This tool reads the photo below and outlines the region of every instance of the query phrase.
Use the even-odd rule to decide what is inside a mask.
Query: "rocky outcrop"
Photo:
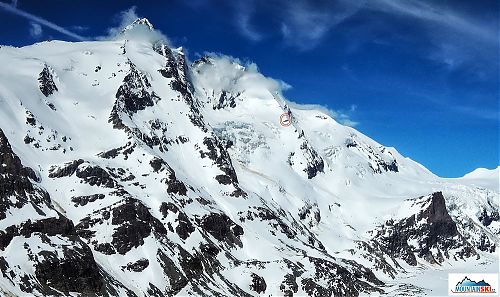
[[[250,289],[253,291],[258,292],[256,293],[261,294],[265,293],[267,286],[264,278],[254,273],[251,274],[252,279],[252,283],[250,285]]]
[[[231,246],[237,246],[242,247],[240,236],[244,234],[243,228],[235,223],[225,214],[211,213],[211,214],[204,216],[199,223],[202,229],[207,232],[211,235],[217,240],[225,243]]]
[[[39,88],[42,93],[45,97],[47,97],[58,91],[58,89],[54,81],[54,78],[52,73],[53,71],[46,63],[42,71],[39,75],[38,81],[39,83]]]
[[[397,161],[393,156],[392,153],[385,148],[383,148],[379,151],[373,147],[358,139],[356,135],[352,134],[345,142],[345,146],[350,149],[355,150],[367,156],[369,160],[368,164],[373,173],[377,174],[381,174],[385,172],[399,172],[399,169]]]
[[[154,102],[161,99],[150,90],[151,85],[148,79],[132,62],[128,61],[130,70],[123,80],[123,84],[119,88],[116,94],[116,100],[111,113],[109,121],[112,123],[115,128],[120,129],[124,129],[126,128],[120,116],[128,115],[129,116],[140,110],[144,110],[147,106],[153,106]]]
[[[456,223],[452,219],[447,210],[445,200],[441,192],[437,192],[430,195],[407,201],[405,206],[411,209],[415,209],[415,213],[407,217],[396,220],[391,219],[374,231],[374,241],[380,244],[385,253],[393,257],[402,259],[408,264],[413,266],[417,265],[417,258],[420,258],[432,264],[440,264],[446,259],[463,259],[478,255],[472,245],[464,239],[462,235],[458,232]]]
[[[53,204],[48,193],[36,184],[40,180],[32,168],[23,166],[20,159],[13,151],[3,132],[0,128],[0,198],[2,209],[0,220],[5,226],[7,209],[12,213],[14,209],[32,207],[34,211],[40,218],[28,218],[20,223],[9,226],[0,231],[0,248],[3,252],[0,268],[3,276],[13,283],[17,283],[16,276],[22,278],[19,288],[25,295],[44,295],[42,296],[76,293],[84,295],[106,296],[112,291],[116,292],[109,281],[121,286],[118,282],[111,278],[106,279],[96,262],[89,247],[78,238],[72,221],[54,209]],[[70,175],[74,173],[79,162],[67,164],[64,168],[54,171],[54,175],[60,176]],[[32,265],[34,269],[33,275],[19,270],[22,265]],[[22,263],[16,262],[20,259]]]
[[[155,236],[162,237],[168,233],[163,225],[158,219],[151,215],[150,211],[138,200],[127,198],[122,201],[104,209],[99,210],[93,214],[82,219],[75,227],[79,236],[86,239],[100,252],[106,254],[125,254],[133,248],[141,247],[144,243],[144,239],[154,233]],[[94,237],[97,227],[107,224],[115,227],[111,236],[111,241],[102,242]]]
[[[0,220],[6,219],[6,213],[9,208],[15,208],[20,209],[29,204],[33,205],[43,215],[42,209],[50,206],[50,199],[48,194],[42,189],[35,184],[41,180],[33,169],[23,165],[19,157],[14,153],[10,144],[2,129],[0,129]]]

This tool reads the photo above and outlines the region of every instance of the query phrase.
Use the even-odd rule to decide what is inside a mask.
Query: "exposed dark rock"
[[[50,205],[50,197],[46,192],[33,183],[41,181],[33,169],[23,166],[18,156],[13,152],[8,140],[0,128],[0,215],[0,220],[6,218],[6,211],[10,208],[21,208],[26,204],[31,203],[35,209],[43,214],[39,207]]]
[[[25,144],[29,144],[33,142],[34,140],[35,142],[35,139],[27,135],[26,135],[24,139],[23,139]]]
[[[157,157],[154,157],[150,162],[151,167],[152,167],[154,172],[159,172],[168,168],[169,168],[167,164],[164,160]]]
[[[483,208],[483,210],[479,216],[478,218],[479,220],[483,225],[487,227],[494,221],[499,221],[500,219],[499,211],[497,210],[495,210],[489,213],[486,209],[487,208]]]
[[[244,234],[242,227],[233,222],[227,215],[215,213],[211,213],[211,214],[204,216],[201,221],[201,225],[202,229],[211,234],[217,240],[225,242],[230,245],[236,245],[241,247],[242,245],[241,241],[239,237]]]
[[[485,233],[481,233],[479,240],[478,244],[477,242],[476,245],[477,249],[478,249],[484,252],[494,253],[496,250],[496,244],[490,240],[490,239]]]
[[[147,268],[149,265],[149,260],[147,259],[141,258],[143,259],[140,259],[135,262],[131,262],[126,265],[127,266],[122,266],[123,269],[127,269],[127,270],[136,272],[140,272]]]
[[[57,86],[55,85],[52,73],[52,71],[48,65],[45,65],[44,69],[42,71],[39,75],[39,79],[38,77],[40,91],[47,97],[51,95],[58,90]]]
[[[378,152],[372,147],[364,143],[356,141],[356,136],[351,134],[351,138],[346,139],[345,144],[347,148],[354,148],[358,150],[367,156],[371,161],[369,165],[373,172],[379,174],[386,172],[399,172],[399,168],[396,160],[393,156],[391,160],[387,160]],[[383,153],[387,148],[382,148]],[[387,153],[392,156],[392,152]]]
[[[214,135],[211,137],[205,137],[203,142],[209,151],[200,150],[201,158],[206,158],[207,157],[213,161],[224,174],[222,175],[218,175],[215,177],[218,182],[225,185],[232,184],[235,190],[230,196],[237,197],[245,197],[248,195],[238,186],[238,179],[228,152],[223,143]]]
[[[384,250],[377,241],[363,242],[365,241],[358,241],[356,244],[357,247],[356,252],[361,252],[363,257],[369,261],[373,264],[373,269],[381,271],[385,274],[390,276],[393,280],[398,272],[396,269],[403,269],[400,265],[394,258],[395,257],[390,257],[390,261],[386,260],[387,254],[385,254]]]
[[[98,166],[85,166],[84,168],[78,167],[76,171],[76,176],[80,178],[92,186],[97,185],[95,186],[100,186],[110,188],[117,188],[117,183],[110,175],[107,171]]]
[[[76,196],[71,198],[71,201],[75,203],[75,206],[83,206],[87,204],[95,201],[99,199],[104,199],[106,195],[102,194],[92,194],[94,195],[80,196]]]
[[[37,122],[34,116],[31,112],[27,111],[26,122],[26,124],[28,124],[32,126],[33,127],[35,127],[37,124]]]
[[[90,240],[95,225],[110,224],[116,226],[113,231],[111,243],[101,243],[90,241],[98,250],[106,254],[112,254],[116,252],[120,254],[125,254],[133,248],[136,248],[144,244],[144,239],[154,233],[158,238],[163,238],[167,233],[167,231],[161,222],[150,213],[148,208],[143,205],[140,201],[130,198],[121,201],[116,204],[101,210],[81,220],[75,227],[79,236]]]
[[[392,220],[386,222],[384,226],[377,230],[374,239],[380,244],[387,254],[391,256],[403,259],[410,265],[417,266],[417,261],[416,257],[422,258],[431,263],[438,264],[443,262],[445,258],[450,258],[449,251],[453,250],[457,250],[453,257],[466,258],[476,255],[474,249],[462,236],[458,231],[455,223],[450,216],[446,208],[445,200],[441,192],[437,192],[427,197],[422,197],[414,200],[413,205],[423,207],[420,212],[409,217],[396,222]]]
[[[321,218],[321,214],[319,209],[316,204],[313,209],[313,206],[307,204],[302,208],[300,209],[298,214],[300,219],[304,220],[308,217],[310,217],[309,222],[310,226],[312,226],[316,225],[320,222]]]
[[[224,90],[220,93],[220,95],[217,101],[217,102],[214,103],[213,108],[215,110],[222,109],[228,107],[235,108],[236,104],[235,99],[239,97],[240,93],[239,93],[235,95],[229,93]]]
[[[215,178],[219,183],[224,185],[228,185],[232,183],[232,180],[230,176],[226,175],[217,175]]]
[[[112,246],[113,245],[119,254],[124,254],[132,249],[132,248],[140,246],[144,243],[143,239],[150,235],[152,227],[150,223],[154,219],[149,212],[149,210],[141,203],[136,203],[131,201],[121,205],[113,209],[112,214],[112,224],[118,226],[113,234]]]
[[[361,276],[356,276],[344,267],[332,262],[319,258],[309,257],[309,261],[315,266],[314,278],[308,277],[301,279],[301,288],[310,296],[358,296],[362,292],[373,292],[382,293],[383,291],[364,281]],[[317,280],[328,280],[325,282],[317,282]]]
[[[170,202],[163,202],[160,207],[160,212],[162,213],[163,217],[165,217],[169,214],[167,213],[170,212],[177,213],[179,210],[179,208],[174,204]]]
[[[170,288],[166,290],[169,295],[175,295],[181,290],[188,284],[188,280],[181,271],[169,257],[164,253],[160,250],[158,250],[157,259],[165,274],[167,276],[170,283]]]
[[[98,244],[95,246],[95,250],[102,253],[106,255],[109,255],[116,254],[116,251],[114,247],[109,243],[100,243],[102,244]],[[80,235],[80,236],[84,237],[81,235]]]
[[[98,154],[99,157],[107,159],[112,159],[116,158],[119,154],[123,154],[125,160],[129,159],[128,158],[128,155],[132,153],[137,144],[129,142],[127,144],[121,147],[109,150]]]
[[[204,269],[201,257],[194,255],[189,254],[188,252],[182,249],[180,251],[180,261],[182,268],[188,279],[193,280],[200,276],[203,272]]]
[[[0,231],[0,249],[4,251],[14,237],[19,236],[30,237],[34,233],[42,233],[48,236],[61,235],[66,236],[70,236],[75,234],[74,227],[72,221],[63,216],[58,217],[60,218],[49,218],[41,219],[36,221],[32,221],[28,219],[27,221],[18,226],[13,225],[6,228]]]
[[[232,165],[231,159],[227,151],[222,144],[216,137],[205,137],[203,142],[209,151],[200,150],[201,157],[203,158],[207,157],[212,160],[213,160],[215,165],[216,165],[230,178],[233,183],[239,183],[237,178],[236,173]]]
[[[154,285],[150,283],[149,284],[149,288],[147,290],[147,294],[148,292],[149,296],[156,297],[163,297],[165,296],[159,288]]]
[[[212,274],[220,270],[220,264],[217,259],[217,256],[220,251],[218,247],[209,241],[208,243],[204,243],[200,244],[200,254],[197,256],[202,260],[205,271],[209,274]]]
[[[264,278],[254,273],[251,274],[252,279],[252,283],[250,285],[250,289],[260,294],[261,294],[265,293],[267,286]]]
[[[280,289],[283,293],[285,297],[292,297],[293,293],[297,293],[299,288],[297,283],[296,280],[296,276],[292,274],[286,274],[280,286]]]
[[[188,238],[191,233],[195,231],[194,227],[186,215],[182,212],[180,212],[177,219],[178,224],[175,230],[179,237],[185,240]]]
[[[307,162],[306,166],[303,171],[307,173],[308,179],[312,179],[314,177],[320,172],[324,172],[324,162],[323,160],[315,150],[309,145],[307,141],[304,141],[302,145],[300,147],[303,153],[306,158]]]
[[[74,174],[79,166],[84,163],[84,159],[80,159],[67,163],[60,167],[56,166],[51,167],[49,171],[49,177],[52,178],[58,178],[70,176]]]
[[[154,44],[153,49],[161,55],[165,57],[166,61],[166,66],[162,69],[158,70],[165,78],[170,79],[170,87],[180,94],[190,109],[188,116],[192,123],[206,133],[208,130],[205,124],[202,116],[199,110],[199,103],[194,99],[192,94],[194,89],[189,78],[189,73],[188,66],[186,62],[186,56],[182,53],[174,53],[164,44],[162,42]]]
[[[116,100],[110,115],[109,123],[112,123],[114,128],[119,129],[125,129],[127,133],[132,133],[132,130],[124,125],[120,115],[126,115],[130,116],[140,110],[144,110],[147,106],[153,106],[155,101],[161,100],[154,92],[150,92],[149,90],[151,86],[146,76],[138,70],[134,64],[130,61],[127,61],[130,67],[130,71],[125,77],[122,84],[119,88],[116,94]]]
[[[148,106],[153,106],[154,102],[151,93],[147,91],[151,86],[147,77],[138,70],[134,64],[129,61],[130,71],[125,77],[122,84],[119,88],[116,94],[117,102],[123,103],[123,111],[130,113],[134,113],[140,110],[144,110]]]
[[[177,178],[174,171],[170,168],[169,169],[169,175],[167,181],[166,179],[167,189],[167,193],[172,193],[184,196],[186,196],[187,192],[187,189],[183,182],[177,179]]]
[[[153,45],[153,50],[154,50],[161,55],[166,58],[166,63],[165,67],[159,70],[158,71],[166,78],[174,78],[179,79],[179,76],[180,77],[178,72],[176,60],[172,51],[168,46],[161,42],[158,42]]]
[[[86,246],[73,246],[72,248],[64,250],[64,258],[60,258],[55,254],[51,252],[42,252],[44,260],[37,264],[35,268],[35,274],[37,278],[43,286],[53,288],[66,294],[70,292],[77,292],[86,295],[105,295],[104,284],[97,265],[93,257],[90,249]]]

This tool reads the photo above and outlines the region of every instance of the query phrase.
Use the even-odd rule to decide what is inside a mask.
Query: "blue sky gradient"
[[[191,0],[149,1],[13,1],[0,0],[0,44],[20,46],[51,39],[74,41],[82,39],[92,40],[108,34],[110,28],[116,27],[128,16],[146,17],[167,36],[173,45],[186,47],[191,61],[207,52],[216,52],[255,62],[264,75],[283,80],[292,86],[285,94],[287,98],[298,103],[319,104],[337,112],[340,119],[385,145],[395,147],[403,154],[421,163],[435,173],[445,177],[458,177],[478,167],[494,168],[499,165],[499,94],[500,90],[499,27],[500,2],[491,0],[474,1],[462,0],[382,0],[360,1],[343,0],[321,1],[292,1],[280,0],[258,1]]]

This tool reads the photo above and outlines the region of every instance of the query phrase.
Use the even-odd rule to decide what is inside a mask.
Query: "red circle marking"
[[[280,115],[280,123],[283,127],[287,127],[291,125],[292,123],[292,119],[291,115],[287,113],[284,113]]]

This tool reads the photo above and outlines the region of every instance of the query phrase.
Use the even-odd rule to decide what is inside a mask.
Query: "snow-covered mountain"
[[[385,147],[352,128],[339,124],[325,112],[288,104],[281,92],[283,83],[260,74],[255,66],[217,54],[189,63],[182,49],[172,48],[160,40],[127,33],[132,30],[154,30],[149,21],[140,18],[113,40],[74,43],[55,41],[19,48],[1,46],[0,52],[0,126],[0,291],[5,296],[89,295],[106,296],[252,296],[263,295],[290,296],[350,296],[387,294],[391,296],[446,295],[448,271],[497,271],[499,237],[498,189],[480,187],[466,182],[439,178],[417,163],[399,154],[394,148]],[[294,123],[286,128],[279,123],[280,115],[289,111]]]
[[[494,169],[479,168],[467,174],[460,178],[454,179],[449,180],[455,180],[459,183],[482,187],[490,189],[494,191],[498,191],[500,184],[500,166]]]

